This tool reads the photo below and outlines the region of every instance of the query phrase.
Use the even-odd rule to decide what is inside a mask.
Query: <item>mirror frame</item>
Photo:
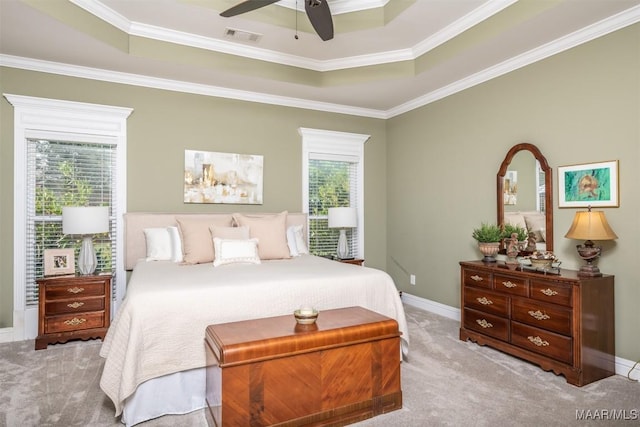
[[[529,151],[539,161],[541,168],[545,173],[545,205],[546,209],[545,213],[546,231],[545,242],[547,251],[553,251],[553,199],[552,170],[549,166],[547,160],[541,152],[535,145],[528,143],[520,143],[511,148],[503,161],[497,174],[497,224],[501,226],[504,222],[504,202],[503,198],[504,186],[504,178],[508,168],[514,156],[521,151]]]

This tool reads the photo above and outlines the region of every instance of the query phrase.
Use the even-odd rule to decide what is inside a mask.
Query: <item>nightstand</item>
[[[335,260],[343,263],[352,264],[362,266],[364,262],[364,259],[357,259],[359,258],[351,259],[342,259],[336,258]]]
[[[35,350],[46,349],[48,344],[63,343],[73,339],[81,339],[104,338],[110,323],[111,279],[112,275],[67,276],[50,277],[38,279],[39,296],[38,335],[35,341]]]

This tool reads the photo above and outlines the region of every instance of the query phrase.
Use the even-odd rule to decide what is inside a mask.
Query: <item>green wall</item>
[[[616,355],[633,360],[640,358],[640,341],[637,336],[640,314],[637,305],[640,300],[637,266],[640,255],[640,167],[640,25],[635,25],[387,121],[388,224],[387,268],[400,290],[450,306],[460,307],[459,260],[479,259],[479,253],[470,232],[482,221],[496,221],[496,174],[509,148],[520,142],[532,142],[543,152],[553,170],[553,181],[557,185],[557,166],[619,159],[621,207],[605,209],[608,220],[620,238],[614,242],[605,242],[603,255],[598,263],[604,273],[615,275]],[[575,247],[579,242],[563,238],[577,209],[558,209],[556,186],[554,192],[554,233],[555,251],[567,269],[580,266]],[[416,286],[409,285],[409,274],[416,274]]]
[[[609,220],[620,239],[603,244],[605,251],[598,264],[603,272],[616,275],[616,354],[635,361],[640,355],[637,327],[640,322],[640,289],[635,268],[640,254],[640,167],[640,25],[635,25],[386,121],[141,88],[4,68],[0,68],[0,90],[5,93],[72,100],[135,108],[128,121],[128,211],[272,211],[301,209],[301,146],[297,128],[304,127],[372,134],[365,146],[365,249],[367,265],[386,269],[404,292],[459,308],[459,261],[480,257],[470,233],[480,222],[496,220],[495,175],[509,147],[525,141],[538,145],[554,170],[553,181],[557,183],[557,166],[620,159],[620,208],[605,209]],[[265,205],[258,206],[183,205],[182,200],[182,165],[184,148],[257,154],[265,155]],[[0,102],[0,273],[0,327],[11,326],[12,288],[13,109],[3,98]],[[554,187],[555,250],[566,268],[579,267],[574,241],[564,239],[576,209],[557,209],[557,191]],[[410,286],[408,274],[416,274],[416,286]]]
[[[384,120],[359,117],[172,92],[53,75],[0,67],[0,92],[6,93],[128,107],[135,109],[128,120],[127,175],[127,211],[226,212],[245,211],[256,212],[302,211],[301,169],[302,147],[298,127],[314,128],[372,135],[365,145],[365,253],[367,265],[384,269],[386,260],[386,143]],[[206,205],[184,204],[182,190],[185,149],[255,154],[264,156],[264,205]],[[0,198],[2,205],[0,220],[0,327],[12,327],[13,295],[13,108],[4,97],[0,101]]]

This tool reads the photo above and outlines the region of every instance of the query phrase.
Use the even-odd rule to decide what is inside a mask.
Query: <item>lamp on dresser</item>
[[[82,275],[89,275],[93,274],[97,266],[97,259],[93,243],[93,235],[109,231],[109,207],[63,207],[62,214],[63,230],[63,234],[68,235],[82,235],[82,243],[77,262],[78,268]]]
[[[337,257],[340,259],[348,259],[350,255],[349,252],[349,247],[346,234],[346,229],[356,227],[357,223],[357,216],[356,209],[351,207],[334,207],[328,209],[328,228],[340,228],[340,233],[337,248]]]
[[[598,277],[602,275],[598,267],[593,263],[600,255],[602,251],[601,246],[595,246],[593,240],[612,240],[617,239],[617,236],[610,226],[603,211],[592,211],[590,206],[587,211],[576,212],[573,222],[565,237],[578,240],[586,240],[584,244],[576,245],[579,256],[586,261],[585,265],[581,266],[578,275],[588,277]]]

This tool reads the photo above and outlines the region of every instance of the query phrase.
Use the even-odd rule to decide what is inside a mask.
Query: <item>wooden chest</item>
[[[545,274],[541,272],[513,270],[501,262],[492,263],[474,262],[461,262],[461,298],[462,315],[460,333],[460,340],[469,339],[483,345],[487,345],[539,365],[543,368],[565,376],[568,382],[574,385],[581,386],[615,374],[614,276],[605,275],[598,277],[579,277],[575,271],[562,269],[559,274]]]
[[[216,426],[260,426],[345,425],[401,408],[402,404],[400,369],[400,333],[396,321],[360,307],[321,311],[315,325],[298,325],[292,315],[207,326],[205,342],[207,353],[206,395],[210,421]]]

